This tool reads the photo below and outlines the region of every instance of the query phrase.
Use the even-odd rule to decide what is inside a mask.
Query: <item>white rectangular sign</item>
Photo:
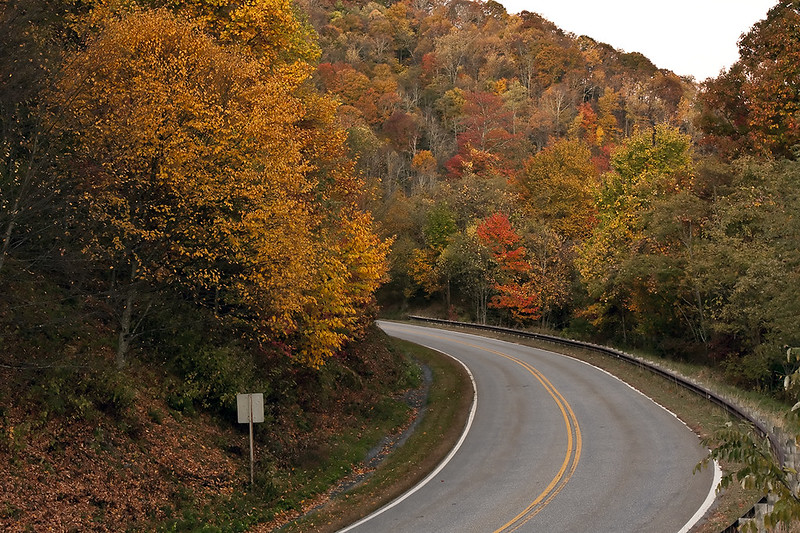
[[[263,393],[251,393],[247,394],[237,394],[237,414],[239,423],[247,423],[251,422],[251,412],[252,414],[252,423],[264,423],[264,408]]]

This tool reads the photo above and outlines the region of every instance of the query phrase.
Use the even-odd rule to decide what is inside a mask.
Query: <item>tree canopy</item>
[[[247,325],[254,342],[286,342],[296,360],[315,367],[363,332],[372,296],[384,277],[388,241],[375,237],[372,218],[362,207],[362,184],[345,152],[345,133],[335,124],[336,104],[308,83],[319,49],[310,37],[313,33],[288,0],[219,5],[214,3],[168,2],[161,7],[98,1],[67,20],[74,41],[61,42],[63,59],[53,82],[37,102],[42,127],[63,150],[54,160],[68,239],[101,275],[116,304],[119,327],[117,363],[124,364],[137,327],[154,301],[172,290],[225,319]],[[4,229],[12,231],[11,218]]]

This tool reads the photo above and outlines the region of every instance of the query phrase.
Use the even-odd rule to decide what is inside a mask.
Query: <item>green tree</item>
[[[424,289],[428,296],[441,292],[444,292],[447,309],[451,304],[450,281],[450,273],[441,257],[451,240],[452,235],[457,232],[455,215],[446,203],[440,203],[433,206],[427,213],[425,225],[422,229],[426,246],[414,251],[410,274],[413,280]]]
[[[442,255],[444,263],[450,272],[453,280],[459,287],[460,291],[468,297],[474,311],[473,315],[476,321],[485,324],[487,320],[488,308],[491,297],[494,292],[495,278],[495,266],[488,248],[481,241],[477,232],[478,223],[469,225],[465,230],[454,235],[450,244]]]
[[[573,298],[574,285],[577,274],[574,264],[577,244],[571,241],[545,223],[527,220],[520,230],[528,255],[531,268],[529,275],[532,288],[538,295],[541,316],[539,321],[544,328],[558,327],[558,320],[569,312],[569,306]]]
[[[714,296],[709,305],[714,332],[725,340],[731,351],[726,355],[733,369],[741,369],[740,378],[746,384],[772,388],[780,381],[782,345],[800,345],[797,332],[800,327],[800,307],[796,299],[800,255],[796,243],[800,235],[800,225],[795,214],[800,206],[798,191],[800,168],[794,161],[758,162],[745,159],[736,163],[731,170],[732,182],[714,203],[714,214],[706,230],[705,254],[715,269],[707,271],[705,284],[713,289]]]
[[[659,293],[663,287],[659,285],[658,273],[644,267],[643,259],[666,254],[666,247],[653,234],[652,218],[647,215],[654,211],[659,201],[689,188],[693,176],[689,138],[666,126],[658,126],[652,133],[646,132],[633,137],[612,155],[612,171],[604,175],[597,203],[599,221],[591,236],[581,248],[578,266],[590,295],[595,301],[590,312],[594,314],[597,325],[620,323],[625,341],[632,327],[641,326],[648,330],[648,317],[672,316],[672,310]]]

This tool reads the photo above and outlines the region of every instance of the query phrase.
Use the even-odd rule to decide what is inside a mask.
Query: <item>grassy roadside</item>
[[[693,393],[644,369],[629,364],[623,361],[590,351],[506,334],[484,331],[475,331],[478,334],[567,355],[583,361],[605,370],[626,382],[674,413],[703,439],[711,439],[712,446],[715,431],[730,421],[735,422],[725,411]],[[744,514],[762,497],[761,493],[742,489],[739,484],[732,484],[727,490],[717,496],[717,500],[706,518],[692,529],[692,533],[718,533]],[[775,402],[720,385],[724,393],[737,398],[773,422],[778,423],[780,408]],[[685,375],[692,375],[703,370],[687,365],[677,364],[675,370]],[[706,383],[715,382],[714,376],[706,374],[701,376]],[[430,324],[429,326],[458,331],[462,329]],[[723,471],[730,469],[731,465],[722,464]],[[666,362],[662,359],[658,359],[660,365]]]
[[[461,365],[450,358],[414,344],[392,339],[396,349],[429,368],[432,374],[432,382],[426,406],[419,424],[403,446],[399,447],[382,462],[375,472],[354,489],[333,499],[321,508],[284,527],[280,531],[295,532],[324,532],[335,531],[387,503],[407,490],[427,475],[449,452],[461,436],[472,402],[472,386],[468,375]]]
[[[265,450],[257,464],[255,486],[245,484],[228,496],[221,496],[203,507],[185,506],[188,510],[174,520],[159,525],[159,531],[248,531],[252,533],[280,530],[293,531],[312,531],[315,527],[308,521],[314,509],[327,507],[335,494],[342,493],[341,487],[368,476],[372,467],[366,459],[382,446],[392,444],[415,418],[423,392],[422,370],[415,357],[376,327],[359,346],[352,349],[346,367],[341,365],[346,361],[331,361],[314,374],[314,379],[326,384],[315,395],[297,403],[306,411],[301,424],[294,424],[293,443],[300,430],[307,447],[290,462],[273,451]],[[453,421],[445,418],[440,424],[447,429]],[[262,447],[269,443],[262,437]]]

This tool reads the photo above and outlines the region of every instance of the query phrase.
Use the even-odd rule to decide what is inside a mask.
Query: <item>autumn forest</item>
[[[788,367],[784,346],[800,346],[800,1],[782,0],[739,41],[740,59],[716,78],[696,81],[659,68],[642,54],[565,32],[535,13],[510,14],[495,0],[129,0],[4,0],[0,5],[0,370],[11,388],[0,392],[0,453],[16,458],[31,431],[53,416],[83,421],[88,435],[103,412],[127,420],[123,433],[135,426],[133,380],[157,384],[169,413],[230,413],[231,399],[245,388],[265,390],[272,427],[260,430],[275,469],[294,470],[315,448],[307,429],[334,434],[356,410],[371,411],[373,405],[420,379],[397,354],[370,355],[376,316],[399,318],[412,314],[521,327],[639,350],[719,368],[737,385],[780,396]],[[152,501],[138,510],[137,520],[167,519]],[[266,500],[292,483],[274,474]],[[145,417],[162,419],[154,402]]]
[[[499,3],[454,2],[439,5],[426,2],[329,6],[312,2],[306,8],[323,50],[314,80],[340,101],[338,121],[348,132],[347,145],[371,194],[371,207],[383,239],[395,240],[389,255],[390,280],[379,292],[383,309],[424,309],[445,318],[546,328],[579,337],[647,348],[671,357],[700,359],[729,368],[732,379],[771,389],[784,371],[782,346],[798,343],[798,191],[796,157],[800,97],[795,64],[799,52],[797,4],[782,1],[740,41],[741,58],[730,70],[703,84],[657,68],[641,54],[623,52],[587,37],[566,34],[534,13],[508,15]]]

